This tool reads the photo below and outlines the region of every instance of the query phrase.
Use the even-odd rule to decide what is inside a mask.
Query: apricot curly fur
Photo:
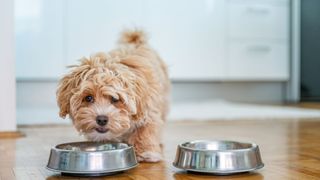
[[[121,34],[119,47],[107,53],[102,52],[94,54],[88,58],[82,58],[79,64],[71,66],[71,71],[60,80],[57,92],[57,102],[60,109],[59,115],[64,118],[68,115],[72,121],[76,129],[83,134],[90,140],[95,141],[115,141],[128,143],[133,145],[136,151],[139,161],[143,161],[156,162],[161,160],[161,131],[167,115],[168,111],[170,83],[166,66],[165,64],[154,50],[149,47],[145,33],[140,30],[127,30]],[[96,117],[102,115],[107,117],[108,121],[106,125],[102,127],[96,123]],[[86,96],[93,96],[94,102],[85,102]],[[111,99],[116,99],[120,101],[115,102]]]

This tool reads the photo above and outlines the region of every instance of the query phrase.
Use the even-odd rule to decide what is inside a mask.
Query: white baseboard
[[[230,82],[226,83],[212,82],[173,82],[172,89],[172,103],[194,102],[221,99],[230,101],[262,103],[280,103],[284,101],[284,87],[283,83],[277,82]],[[58,115],[58,108],[56,104],[56,95],[57,81],[17,81],[17,124],[42,124],[71,123],[70,120],[62,120]]]
[[[58,112],[58,108],[56,107],[25,107],[21,108],[18,108],[17,111],[17,121],[19,125],[24,124],[22,125],[42,124],[71,124],[71,120],[67,119],[63,119],[59,117]]]
[[[212,120],[249,120],[283,119],[312,118],[320,119],[320,110],[306,109],[301,108],[277,106],[263,105],[248,104],[242,103],[237,103],[219,100],[213,100],[209,101],[203,101],[197,102],[193,101],[176,103],[172,104],[170,112],[168,119],[170,121],[176,121],[191,120],[195,121]],[[36,124],[71,124],[71,120],[67,119],[62,119],[58,117],[58,109],[55,107],[49,107],[45,108],[18,108],[18,120],[19,124],[29,125]]]

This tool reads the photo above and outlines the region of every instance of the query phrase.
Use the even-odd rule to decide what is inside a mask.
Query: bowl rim
[[[46,166],[46,169],[53,171],[62,173],[79,174],[90,174],[107,173],[111,173],[124,171],[132,169],[138,166],[139,164],[139,162],[136,162],[134,165],[125,167],[123,168],[118,168],[105,170],[97,171],[80,171],[74,170],[76,171],[68,170],[57,169],[55,168],[49,167],[49,165]]]
[[[225,175],[239,173],[245,172],[249,172],[257,170],[263,168],[265,165],[262,161],[258,166],[250,168],[244,169],[225,170],[218,169],[212,170],[208,170],[193,168],[187,168],[179,166],[179,164],[174,162],[171,164],[176,168],[188,171],[203,173],[215,174],[220,175]]]
[[[123,151],[131,149],[133,149],[133,147],[132,145],[120,142],[111,142],[113,141],[107,142],[101,142],[85,141],[76,141],[74,142],[70,142],[58,144],[52,147],[51,150],[53,150],[61,152],[66,152],[83,153],[94,153],[111,152],[116,152]],[[127,147],[119,149],[106,150],[92,151],[85,151],[79,150],[79,151],[64,149],[58,148],[58,146],[62,145],[75,144],[77,143],[94,143],[111,144],[123,144],[127,145]]]
[[[227,140],[191,140],[193,141],[189,141],[181,143],[178,146],[178,148],[193,151],[211,152],[232,152],[239,151],[237,152],[252,150],[259,148],[259,147],[256,143],[246,142],[239,141]],[[218,150],[206,149],[201,149],[193,148],[185,146],[185,144],[197,143],[201,143],[199,142],[227,142],[236,143],[245,144],[249,144],[252,146],[248,148],[234,149],[228,149],[222,150],[216,149]]]

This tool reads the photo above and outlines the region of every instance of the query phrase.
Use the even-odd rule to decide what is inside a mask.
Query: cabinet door
[[[223,14],[224,8],[224,4],[223,0],[175,0],[147,1],[145,0],[146,20],[147,31],[151,32],[151,43],[160,54],[169,66],[169,72],[172,79],[179,80],[208,80],[221,79],[224,75],[225,71],[224,52],[224,19]]]
[[[228,45],[227,49],[228,59],[228,79],[233,80],[249,80],[286,81],[289,77],[289,71],[288,69],[289,63],[289,3],[285,0],[278,1],[272,0],[229,0],[227,4],[227,9]]]
[[[288,80],[289,76],[288,52],[287,43],[278,43],[255,41],[246,41],[244,42],[232,42],[228,49],[229,56],[228,71],[228,79],[237,80]]]
[[[68,64],[73,64],[78,62],[76,60],[84,56],[88,56],[93,53],[104,51],[106,52],[116,47],[116,45],[120,32],[125,28],[139,26],[143,23],[143,12],[141,0],[136,0],[134,1],[128,0],[67,0],[66,19],[66,32],[65,36],[66,40],[66,50],[67,48],[66,56]]]
[[[254,39],[282,39],[287,40],[289,36],[289,8],[288,3],[277,4],[269,3],[258,1],[253,1],[241,3],[237,3],[234,1],[230,1],[228,4],[228,12],[227,16],[228,26],[228,37],[235,39],[243,39],[247,38]]]
[[[16,65],[16,76],[20,79],[29,79],[33,78],[37,79],[46,78],[57,78],[62,72],[64,64],[64,59],[63,54],[64,50],[63,39],[63,0],[48,1],[44,0],[15,0],[15,23]]]

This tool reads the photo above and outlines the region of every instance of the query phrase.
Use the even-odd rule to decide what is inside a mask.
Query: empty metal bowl
[[[75,142],[71,143],[60,144],[52,148],[47,166],[47,169],[60,172],[65,175],[88,176],[96,176],[107,175],[112,174],[130,169],[135,167],[138,165],[134,151],[132,146],[122,143],[108,143],[86,142]]]
[[[176,157],[173,163],[175,167],[189,171],[207,173],[213,173],[219,175],[225,175],[244,172],[252,171],[263,167],[264,165],[262,162],[258,145],[251,143],[246,143],[231,141],[217,141],[200,140],[196,141],[188,142],[178,145]]]

